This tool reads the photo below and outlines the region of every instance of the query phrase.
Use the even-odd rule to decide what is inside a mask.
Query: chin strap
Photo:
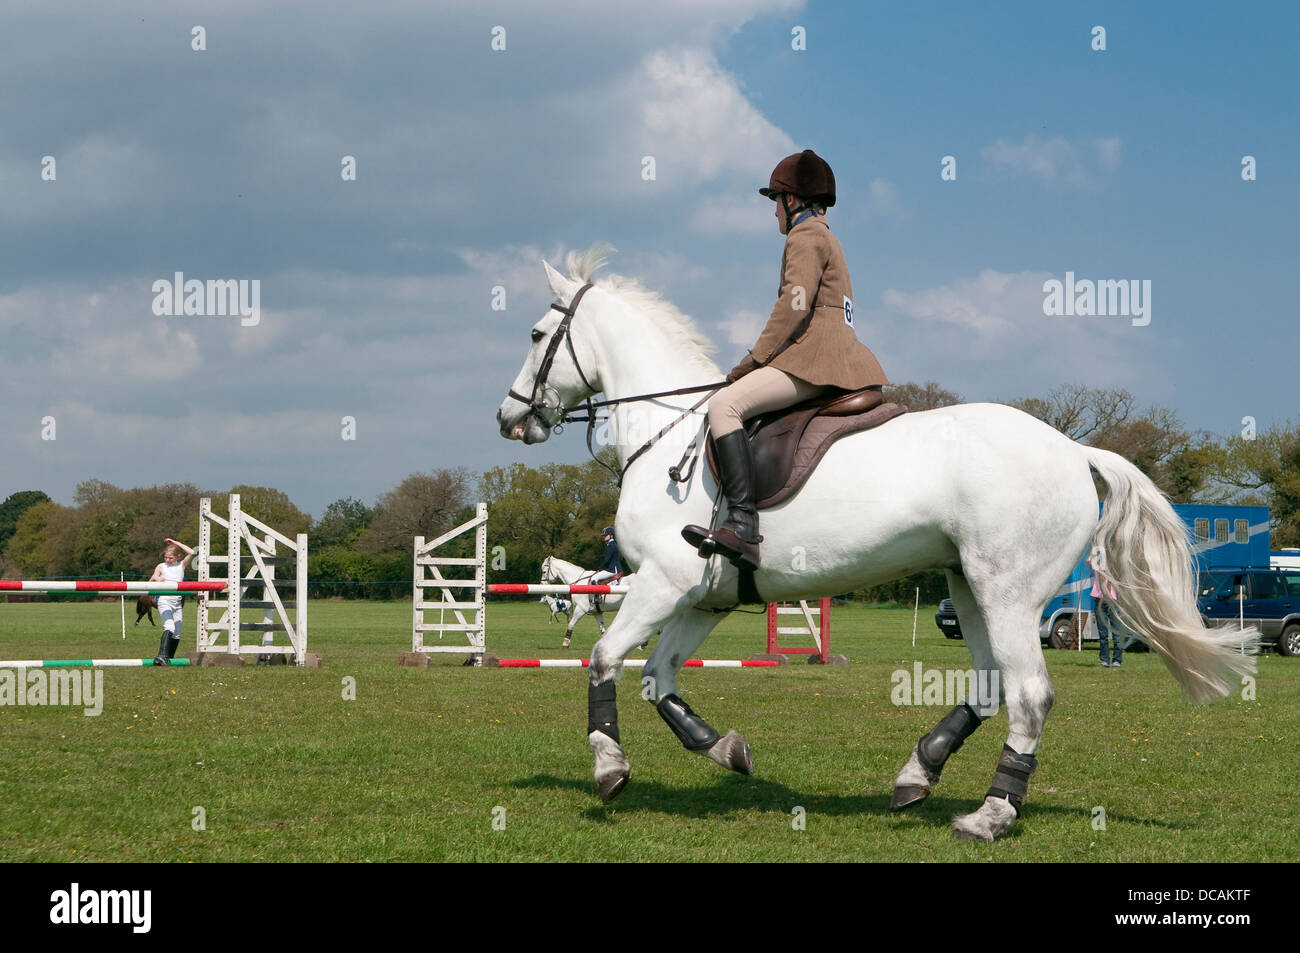
[[[786,233],[788,234],[792,228],[801,223],[808,218],[819,214],[813,210],[803,207],[794,210],[790,209],[788,199],[790,193],[782,193],[780,199],[786,218]]]

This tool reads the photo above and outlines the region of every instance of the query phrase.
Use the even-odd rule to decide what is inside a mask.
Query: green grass
[[[947,709],[892,706],[890,674],[920,658],[927,666],[967,668],[964,644],[942,638],[923,609],[913,650],[910,611],[846,607],[833,614],[832,647],[852,659],[845,669],[797,665],[773,670],[686,670],[680,682],[686,701],[719,729],[737,728],[753,746],[757,774],[745,779],[684,751],[638,691],[631,672],[620,690],[622,737],[634,771],[626,792],[609,807],[596,799],[586,741],[586,683],[583,671],[464,669],[450,656],[424,671],[397,667],[397,653],[410,647],[410,604],[332,602],[311,605],[311,649],[323,655],[324,669],[116,669],[104,671],[105,705],[98,718],[67,708],[0,707],[0,860],[65,861],[423,860],[1036,861],[1247,861],[1300,859],[1300,833],[1294,823],[1295,714],[1300,697],[1300,663],[1270,655],[1261,659],[1256,700],[1228,699],[1205,708],[1187,705],[1155,656],[1129,654],[1120,672],[1098,668],[1095,652],[1046,652],[1056,691],[1024,815],[1011,835],[993,845],[958,842],[949,819],[980,804],[1006,733],[1004,713],[984,725],[952,760],[931,801],[899,816],[886,810],[893,778],[915,742]],[[116,604],[0,604],[0,658],[153,656],[157,629],[133,629],[123,645]],[[501,656],[587,655],[596,627],[584,619],[574,651],[560,652],[561,628],[535,603],[492,604],[488,647]],[[704,645],[703,657],[736,658],[763,650],[764,621],[756,615],[735,615]],[[193,646],[193,611],[188,604],[183,652]],[[1107,811],[1106,830],[1093,830],[1093,807]],[[356,679],[356,701],[343,700],[344,677]],[[806,831],[791,826],[795,807],[806,810]],[[191,828],[196,807],[206,812],[206,831]],[[504,808],[505,830],[493,830],[494,808]]]

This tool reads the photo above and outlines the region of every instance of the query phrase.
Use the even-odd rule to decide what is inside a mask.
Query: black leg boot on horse
[[[757,570],[760,561],[759,544],[763,538],[758,534],[758,514],[755,502],[755,481],[748,437],[742,428],[714,439],[715,455],[720,473],[721,488],[728,501],[728,517],[717,530],[710,532],[707,528],[691,524],[682,529],[682,536],[706,559],[718,552],[739,567]]]

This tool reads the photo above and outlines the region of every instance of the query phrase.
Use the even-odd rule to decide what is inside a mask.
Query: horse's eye
[[[532,341],[535,343],[540,342],[544,336],[543,332],[538,329],[534,329],[531,334]]]

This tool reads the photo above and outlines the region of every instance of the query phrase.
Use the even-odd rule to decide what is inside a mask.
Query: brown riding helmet
[[[771,175],[769,187],[759,189],[760,194],[775,201],[777,194],[788,193],[817,202],[829,208],[835,205],[836,198],[834,173],[828,163],[809,149],[782,159]]]

